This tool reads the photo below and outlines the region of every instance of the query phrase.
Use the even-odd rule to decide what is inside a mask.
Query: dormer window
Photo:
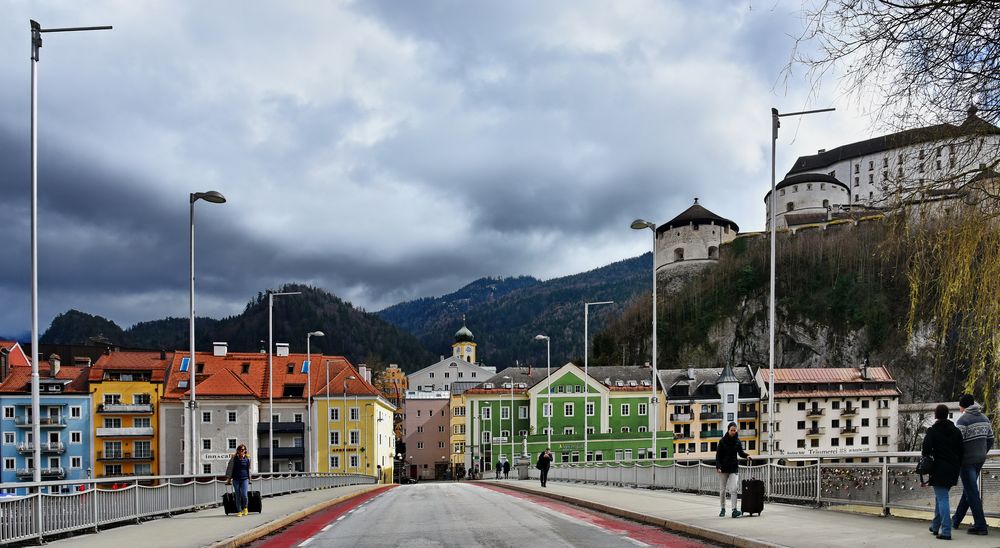
[[[286,367],[287,367],[287,373],[289,374],[293,374],[294,372],[294,364],[290,363],[288,363]]]
[[[241,365],[241,374],[245,374],[249,373],[250,366],[250,362],[243,362]]]
[[[196,374],[200,374],[204,373],[204,363],[197,363],[196,366]]]

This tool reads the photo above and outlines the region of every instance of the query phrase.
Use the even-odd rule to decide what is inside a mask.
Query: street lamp
[[[31,55],[31,101],[30,148],[31,204],[30,222],[31,318],[31,396],[33,421],[32,426],[32,435],[35,442],[32,454],[34,464],[32,482],[41,483],[41,462],[40,401],[38,359],[38,284],[37,219],[37,66],[39,59],[39,51],[42,46],[41,34],[52,32],[69,32],[99,30],[111,30],[112,26],[81,27],[42,29],[38,22],[30,20],[32,54]]]
[[[584,415],[584,462],[588,461],[587,457],[588,453],[588,435],[587,426],[589,421],[587,411],[587,406],[589,399],[589,375],[588,360],[589,338],[588,331],[589,311],[589,307],[593,306],[613,304],[613,301],[603,301],[601,302],[595,302],[585,303],[585,322],[584,353],[585,361],[584,402],[584,407],[583,411]]]
[[[512,376],[504,376],[503,378],[509,380],[510,390],[510,408],[509,412],[510,422],[510,429],[509,434],[511,449],[511,453],[509,459],[511,467],[514,463],[513,459],[514,453],[514,438],[513,434],[514,418],[514,411],[513,394],[514,384]]]
[[[771,188],[769,204],[770,208],[770,280],[769,303],[769,376],[768,399],[768,444],[767,451],[773,453],[774,449],[774,364],[776,309],[775,295],[776,291],[776,278],[775,274],[776,256],[776,213],[775,192],[776,182],[775,178],[776,150],[776,143],[781,117],[802,115],[834,111],[836,108],[829,108],[780,114],[776,108],[771,108],[772,134],[771,175]]]
[[[267,351],[268,357],[268,390],[269,394],[268,417],[268,442],[270,445],[268,453],[269,467],[269,472],[273,474],[273,457],[274,453],[273,424],[274,423],[273,416],[273,302],[275,296],[299,295],[302,292],[273,292],[268,290],[268,347]]]
[[[653,245],[652,249],[653,271],[652,312],[652,376],[650,413],[652,417],[651,421],[652,431],[652,443],[653,459],[657,457],[659,453],[657,445],[658,415],[658,401],[656,390],[658,384],[657,373],[657,272],[656,257],[657,251],[656,224],[639,218],[630,223],[632,229],[637,230],[650,229],[653,233]]]
[[[342,411],[343,411],[340,418],[342,423],[341,434],[342,432],[341,444],[344,448],[343,457],[348,457],[346,450],[348,443],[346,427],[347,422],[346,407],[346,398],[348,381],[357,379],[352,375],[348,375],[343,382]],[[342,469],[346,472],[347,468],[347,464],[343,462],[341,464]]]
[[[550,352],[550,337],[540,334],[535,336],[535,340],[543,340],[546,342],[547,352],[547,384],[546,388],[547,396],[547,403],[549,411],[547,419],[547,447],[551,447],[551,418],[552,414],[551,391],[551,374],[550,369],[551,365]]]
[[[221,204],[226,202],[226,198],[220,193],[216,191],[189,193],[189,229],[190,289],[189,326],[189,353],[190,413],[191,446],[190,469],[191,474],[198,474],[197,430],[196,376],[195,355],[196,351],[195,338],[195,297],[194,288],[195,284],[194,249],[195,244],[194,229],[194,208],[195,202],[202,200],[210,203]]]
[[[326,335],[321,331],[314,331],[307,334],[307,356],[305,368],[307,375],[307,414],[308,418],[307,427],[307,436],[309,448],[310,462],[310,472],[318,472],[318,466],[315,464],[318,459],[318,444],[315,444],[313,438],[312,416],[311,407],[312,398],[311,375],[311,357],[310,340],[312,336],[322,337]]]

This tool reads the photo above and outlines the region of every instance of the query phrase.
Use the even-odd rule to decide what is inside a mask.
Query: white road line
[[[321,531],[324,532],[328,531],[332,526],[332,524],[328,524],[328,525],[322,528]]]
[[[314,540],[314,537],[312,537],[304,541],[298,545],[299,548],[304,547]]]
[[[345,519],[346,515],[341,515],[343,516],[338,517],[336,521],[340,521],[344,519]]]
[[[626,540],[632,543],[638,545],[636,546],[648,547],[649,545],[645,543],[632,538],[625,536],[627,537],[622,537]]]

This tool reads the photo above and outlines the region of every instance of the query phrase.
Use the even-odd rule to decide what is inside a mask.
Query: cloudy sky
[[[113,24],[111,32],[45,34],[39,67],[39,210],[40,322],[43,331],[56,314],[72,308],[108,317],[126,327],[138,321],[188,314],[188,193],[218,189],[229,199],[227,205],[195,204],[198,314],[218,317],[238,313],[256,292],[291,281],[315,284],[372,311],[411,298],[445,294],[481,276],[528,274],[545,279],[587,270],[648,251],[651,239],[627,227],[636,216],[664,223],[700,197],[702,205],[750,230],[761,230],[770,173],[769,111],[837,106],[839,112],[784,122],[778,149],[778,178],[798,155],[868,137],[873,130],[861,107],[844,97],[832,82],[815,92],[800,71],[786,79],[781,73],[803,24],[797,1],[594,1],[220,2],[99,0],[85,3],[3,0],[0,21],[0,174],[3,191],[0,335],[19,335],[30,329],[29,18],[48,28]]]

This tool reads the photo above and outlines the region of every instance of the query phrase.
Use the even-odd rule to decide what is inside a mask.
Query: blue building
[[[88,386],[89,367],[75,366],[62,367],[58,356],[52,355],[48,362],[39,364],[40,409],[41,475],[43,481],[85,479],[92,473],[92,406]],[[10,483],[32,481],[35,464],[33,458],[34,445],[31,400],[31,368],[4,361],[0,365],[0,434],[0,483],[7,484],[5,491],[23,495],[24,490],[9,487]]]

